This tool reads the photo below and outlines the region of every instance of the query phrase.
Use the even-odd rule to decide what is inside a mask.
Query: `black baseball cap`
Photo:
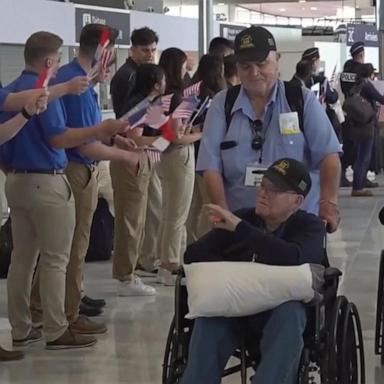
[[[268,55],[270,51],[277,51],[275,39],[272,34],[266,29],[262,27],[256,26],[252,26],[245,29],[238,34],[235,39],[235,56],[238,61],[250,61],[261,62],[265,60]]]
[[[358,54],[363,51],[364,51],[364,46],[365,48],[364,42],[363,42],[360,41],[355,43],[351,46],[350,51],[351,56],[354,56]]]
[[[319,49],[315,47],[307,49],[303,52],[302,57],[303,60],[310,60],[308,61],[316,60],[320,58]]]
[[[283,158],[274,162],[263,175],[277,187],[283,191],[294,191],[299,194],[306,196],[310,190],[311,186],[311,178],[308,169],[303,163],[291,158]]]

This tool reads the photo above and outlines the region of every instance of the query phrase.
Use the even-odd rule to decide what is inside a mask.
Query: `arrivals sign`
[[[364,43],[366,47],[379,47],[379,37],[378,32],[376,26],[372,25],[364,24],[347,24],[347,46],[351,46],[355,43],[360,41]]]
[[[121,12],[107,11],[97,9],[76,7],[75,21],[76,29],[76,41],[79,42],[80,34],[82,28],[86,25],[92,23],[107,25],[114,28],[118,30],[119,34],[116,43],[120,45],[130,45],[130,14],[125,12]]]

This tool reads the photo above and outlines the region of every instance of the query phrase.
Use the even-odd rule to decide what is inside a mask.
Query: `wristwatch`
[[[23,107],[21,111],[21,113],[25,119],[29,120],[30,119],[35,115],[33,113],[32,115],[28,113],[25,107]]]

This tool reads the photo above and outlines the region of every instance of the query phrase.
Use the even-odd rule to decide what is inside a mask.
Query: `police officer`
[[[302,90],[304,102],[303,131],[301,130],[298,114],[291,111],[286,98],[284,83],[278,79],[278,57],[276,45],[273,35],[265,28],[253,26],[240,32],[235,39],[235,53],[238,63],[238,68],[242,86],[232,108],[232,117],[228,128],[224,108],[227,91],[222,91],[213,99],[205,121],[203,135],[197,165],[197,171],[203,172],[208,194],[212,202],[232,211],[245,207],[254,205],[255,189],[255,176],[262,173],[268,166],[281,157],[291,157],[305,163],[310,169],[313,187],[306,199],[303,209],[316,214],[328,222],[330,231],[336,230],[339,221],[337,205],[340,164],[339,155],[340,145],[324,110],[313,93],[305,89]]]
[[[359,69],[360,65],[364,63],[365,59],[365,47],[364,43],[359,41],[353,44],[350,49],[350,53],[352,58],[346,61],[343,68],[343,71],[340,75],[340,86],[345,98],[349,98],[351,89],[355,86],[356,81],[356,75]],[[342,168],[340,187],[349,187],[353,184],[346,178],[345,174],[347,167],[354,164],[354,143],[351,134],[351,128],[347,118],[346,120],[342,125],[343,153],[341,160]],[[372,182],[366,178],[365,183],[365,187],[372,188],[377,187],[379,183]]]
[[[332,104],[336,103],[338,99],[338,95],[337,91],[332,88],[324,74],[319,72],[320,68],[320,58],[319,49],[315,47],[307,49],[303,52],[302,56],[302,60],[306,60],[310,62],[312,66],[312,75],[310,84],[309,88],[315,84],[319,83],[320,87],[320,92],[319,99],[321,103],[328,104]]]

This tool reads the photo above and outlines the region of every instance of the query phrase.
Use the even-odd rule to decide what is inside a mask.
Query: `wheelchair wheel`
[[[187,326],[182,330],[180,335],[176,330],[175,321],[173,317],[168,335],[164,354],[162,378],[162,384],[177,384],[180,382],[185,369],[188,355],[189,342],[192,328]]]
[[[342,348],[342,384],[365,384],[365,369],[364,352],[363,339],[360,318],[356,306],[352,303],[348,303],[346,308],[343,327]]]
[[[348,305],[348,301],[345,296],[338,296],[336,299],[332,309],[329,322],[328,345],[328,367],[327,371],[329,382],[333,384],[344,384],[342,381],[342,355],[343,328],[346,311]]]
[[[375,343],[375,354],[381,355],[381,363],[384,364],[384,249],[381,253],[379,274],[378,281],[377,303],[376,312],[376,322]]]
[[[163,367],[162,380],[162,384],[178,384],[181,378],[180,367],[180,362],[178,358],[178,335],[176,334],[175,323],[175,318],[173,318],[171,323],[170,328],[167,339],[165,351],[164,356]]]

